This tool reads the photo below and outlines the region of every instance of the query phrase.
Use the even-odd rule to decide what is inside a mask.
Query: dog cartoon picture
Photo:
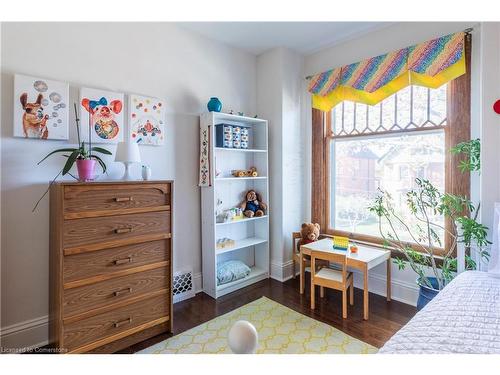
[[[82,101],[82,106],[90,113],[90,120],[96,134],[102,139],[107,140],[111,140],[117,137],[120,129],[119,125],[115,120],[115,115],[120,113],[122,111],[123,105],[122,101],[118,100],[113,100],[108,104],[106,97],[102,97],[98,100],[91,100],[85,97]]]
[[[27,138],[34,138],[47,139],[49,132],[47,126],[47,120],[49,119],[49,115],[45,114],[42,105],[43,95],[39,93],[36,102],[28,102],[28,93],[21,93],[20,100],[24,112],[22,120],[24,136]]]
[[[13,136],[29,139],[48,140],[67,140],[69,137],[69,113],[68,109],[69,95],[69,85],[64,82],[49,80],[44,78],[15,74],[14,77],[14,107]]]
[[[124,94],[97,89],[89,88],[82,88],[80,92],[80,102],[82,126],[88,126],[87,131],[83,132],[85,138],[91,137],[91,141],[97,143],[117,143],[123,141],[124,131]]]

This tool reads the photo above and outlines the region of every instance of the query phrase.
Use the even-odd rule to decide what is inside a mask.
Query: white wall
[[[481,35],[478,52],[479,56],[478,61],[480,67],[479,74],[479,84],[477,85],[479,102],[478,112],[479,116],[479,136],[482,142],[482,152],[481,159],[482,169],[479,189],[482,207],[481,212],[481,222],[493,229],[493,214],[494,202],[500,202],[500,150],[498,146],[500,141],[500,115],[495,113],[492,108],[495,101],[500,99],[500,23],[481,23]]]
[[[257,59],[257,109],[260,116],[269,120],[270,160],[270,174],[271,236],[271,277],[282,281],[292,276],[291,245],[291,233],[299,228],[304,219],[305,214],[304,187],[304,138],[301,120],[302,79],[303,57],[290,49],[282,48],[275,48],[260,55]]]
[[[219,96],[226,110],[233,109],[253,115],[256,109],[256,60],[255,56],[199,36],[168,23],[4,23],[1,28],[2,94],[1,163],[2,236],[1,279],[3,346],[29,345],[41,343],[47,338],[48,288],[48,199],[44,200],[35,213],[30,213],[34,203],[46,188],[48,180],[56,174],[61,165],[61,158],[54,157],[42,166],[36,166],[36,162],[53,149],[65,146],[67,142],[29,140],[12,137],[13,73],[21,73],[69,82],[71,101],[78,101],[78,87],[85,86],[155,96],[165,100],[167,107],[166,145],[161,147],[141,146],[142,161],[151,164],[154,179],[175,179],[175,229],[174,270],[192,269],[199,279],[201,267],[200,214],[200,192],[197,186],[199,125],[198,115],[206,110],[206,104],[210,96]],[[109,178],[120,177],[124,167],[108,158]],[[71,132],[71,142],[75,142],[75,133]],[[134,171],[139,178],[139,168]]]
[[[482,138],[482,171],[480,184],[478,178],[474,179],[472,189],[473,197],[482,201],[481,221],[492,228],[492,211],[493,203],[500,200],[500,168],[498,162],[500,155],[498,144],[500,140],[499,116],[493,113],[491,106],[500,96],[499,24],[485,24],[446,22],[428,22],[424,23],[399,23],[372,33],[320,51],[305,58],[304,71],[306,76],[395,50],[436,37],[463,30],[469,27],[474,27],[473,37],[472,64],[472,134]],[[393,265],[392,274],[394,298],[414,305],[418,294],[415,284],[415,274],[409,270],[399,271]],[[379,294],[385,295],[385,268],[381,266],[372,271],[370,275],[370,290]],[[305,128],[307,132],[306,149],[307,160],[305,174],[310,176],[311,170],[310,150],[311,140],[311,120],[308,116],[305,121]],[[310,184],[307,189],[306,198],[310,199]],[[355,279],[356,285],[362,285],[359,276]],[[310,104],[310,98],[307,94],[305,99]],[[310,107],[306,107],[305,111],[310,111]],[[307,208],[310,212],[310,201]]]
[[[283,220],[283,203],[281,197],[283,185],[282,180],[282,136],[281,132],[283,119],[282,104],[282,60],[281,49],[277,48],[266,52],[257,57],[257,111],[260,117],[268,120],[268,124],[269,150],[273,151],[268,154],[269,162],[269,182],[270,196],[269,200],[270,216],[270,249],[271,277],[278,278],[276,270],[273,270],[273,264],[282,264],[283,235],[282,237]]]

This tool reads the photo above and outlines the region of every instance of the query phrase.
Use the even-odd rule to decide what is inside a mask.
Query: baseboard
[[[1,351],[23,352],[48,345],[48,315],[13,324],[2,328],[0,332],[0,345]],[[196,295],[202,291],[202,275],[201,272],[193,275],[193,282]]]
[[[3,349],[13,349],[17,352],[23,352],[37,347],[41,347],[48,344],[48,315],[18,323],[2,328],[0,335],[0,347]],[[415,306],[418,295],[418,287],[414,284],[409,283],[399,280],[393,278],[391,283],[392,289],[392,299],[411,305]],[[271,278],[283,282],[293,277],[293,261],[288,261],[284,263],[271,262]],[[385,296],[386,290],[386,276],[372,273],[369,277],[370,292],[380,295]],[[193,275],[194,290],[196,294],[202,292],[202,272]],[[355,286],[362,289],[362,274],[359,272],[355,272]],[[298,267],[296,271],[298,275]]]
[[[417,285],[415,284],[396,279],[393,274],[391,281],[391,299],[410,305],[415,306],[418,298],[419,290]],[[386,297],[386,276],[381,274],[369,273],[369,292]],[[362,273],[358,271],[354,271],[354,284],[356,288],[363,289],[363,277]]]
[[[203,291],[202,284],[203,286],[202,279],[202,273],[200,272],[193,275],[193,283],[195,295]]]
[[[293,261],[291,260],[284,263],[277,262],[275,261],[271,261],[270,264],[271,272],[270,277],[278,281],[283,282],[288,280],[293,277]]]
[[[5,327],[1,329],[0,338],[0,344],[2,351],[6,351],[14,353],[19,353],[31,350],[31,349],[44,346],[48,344],[48,315],[13,324]]]
[[[396,279],[393,274],[391,281],[391,297],[392,299],[409,305],[416,306],[419,290],[416,284]],[[277,262],[271,262],[271,276],[272,278],[282,282],[286,281],[293,277],[293,261],[290,260],[282,264]],[[369,273],[369,292],[386,297],[386,276],[381,274],[377,274],[373,273]],[[355,287],[362,289],[363,287],[363,277],[360,271],[354,271],[355,277]],[[296,271],[296,275],[299,275],[299,268],[297,264]]]

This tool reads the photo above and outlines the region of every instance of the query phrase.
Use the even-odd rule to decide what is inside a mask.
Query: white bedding
[[[423,309],[418,313],[380,349],[379,353],[391,354],[404,353],[500,353],[500,275],[496,274],[473,271],[469,271],[460,274],[447,286]]]

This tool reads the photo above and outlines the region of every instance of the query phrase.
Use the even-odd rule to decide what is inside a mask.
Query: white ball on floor
[[[229,346],[233,353],[238,354],[252,354],[256,352],[258,343],[258,334],[256,329],[249,321],[240,320],[235,323],[231,328],[228,335],[228,342]]]

